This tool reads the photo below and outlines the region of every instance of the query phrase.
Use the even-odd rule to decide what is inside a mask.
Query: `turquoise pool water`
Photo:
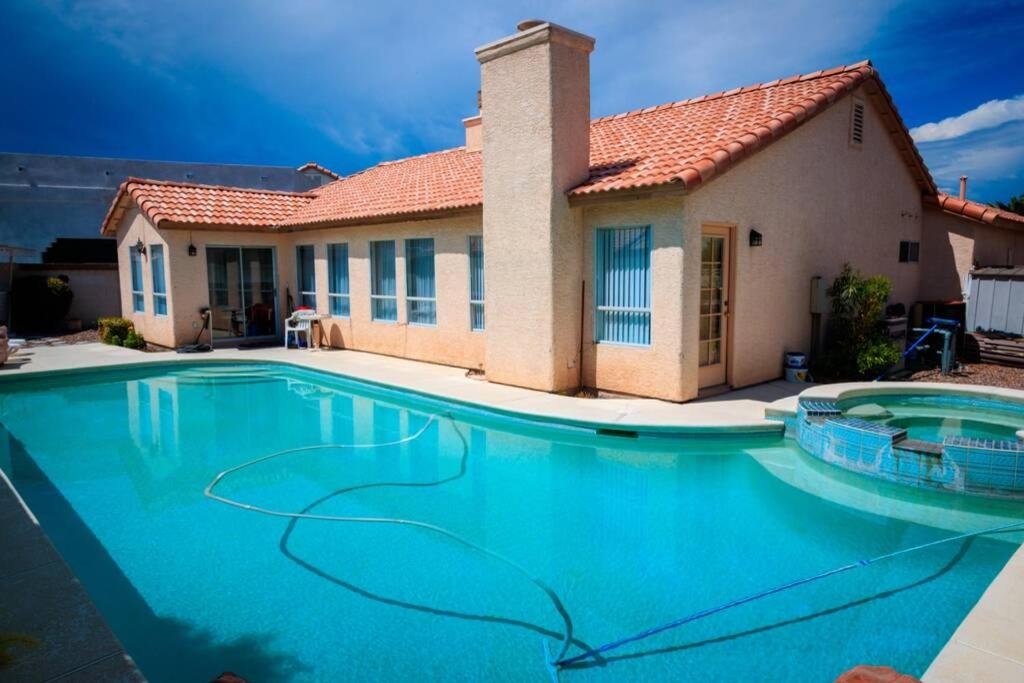
[[[557,642],[563,624],[543,594],[510,568],[420,529],[273,518],[220,504],[202,494],[217,472],[277,450],[317,444],[380,444],[423,433],[402,445],[364,449],[327,449],[291,454],[244,469],[222,482],[217,492],[260,506],[316,514],[403,517],[440,525],[517,561],[556,590],[571,614],[579,641],[592,646],[755,591],[855,560],[951,535],[951,531],[903,521],[819,498],[783,481],[772,467],[799,479],[809,459],[783,438],[636,439],[541,429],[456,408],[453,418],[430,418],[452,407],[305,371],[272,366],[199,366],[145,369],[0,385],[0,465],[7,472],[150,681],[208,680],[227,669],[253,680],[547,680],[541,641]],[[601,663],[563,672],[560,680],[829,680],[857,663],[885,663],[919,676],[1017,546],[1004,538],[980,538],[945,546],[808,586],[724,613],[620,650]],[[373,486],[383,482],[412,483],[451,479],[437,487]],[[947,517],[969,512],[972,502],[960,500]],[[911,504],[926,492],[894,491]]]
[[[1008,405],[1001,408],[994,405],[968,405],[964,398],[933,396],[888,396],[882,395],[842,402],[842,406],[845,411],[858,407],[862,410],[877,407],[887,413],[867,417],[897,427],[906,429],[908,438],[940,442],[947,436],[962,436],[974,438],[997,440],[1016,440],[1016,432],[1024,428],[1024,409],[1014,409]]]

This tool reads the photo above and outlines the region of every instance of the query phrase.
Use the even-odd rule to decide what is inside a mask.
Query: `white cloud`
[[[1024,94],[1009,99],[991,100],[965,113],[913,128],[910,132],[917,143],[932,142],[957,138],[974,132],[997,127],[1013,121],[1024,120]]]
[[[969,175],[969,194],[971,198],[986,201],[1000,200],[1020,193],[1021,183],[1024,179],[1024,121],[1013,121],[994,128],[980,130],[958,137],[922,143],[919,147],[939,187],[945,191],[956,193],[960,175]]]

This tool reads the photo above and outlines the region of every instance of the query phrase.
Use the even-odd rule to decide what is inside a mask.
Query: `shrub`
[[[123,340],[123,346],[126,348],[141,350],[145,349],[146,343],[142,334],[138,334],[132,329]]]
[[[121,346],[129,334],[134,332],[134,325],[130,320],[120,317],[102,317],[97,320],[100,338],[103,343]]]
[[[829,335],[825,357],[825,374],[835,379],[867,378],[885,370],[899,360],[900,352],[894,341],[890,339],[882,322],[882,315],[891,292],[891,282],[884,276],[865,277],[845,263],[840,274],[832,284],[828,292],[832,302],[832,313],[829,323]]]
[[[20,278],[14,281],[11,296],[13,318],[12,326],[22,332],[50,332],[58,330],[73,301],[73,293],[66,276],[50,277],[39,275],[33,275]]]

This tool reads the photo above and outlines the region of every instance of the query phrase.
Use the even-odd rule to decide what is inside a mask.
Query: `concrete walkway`
[[[781,396],[798,392],[801,386],[774,382],[684,404],[637,398],[584,399],[495,384],[469,377],[464,369],[347,350],[304,351],[273,347],[254,349],[219,349],[206,354],[146,353],[95,343],[38,347],[19,350],[0,371],[0,380],[26,377],[40,372],[69,371],[160,362],[170,363],[216,361],[277,362],[318,370],[540,421],[556,421],[593,428],[627,429],[663,433],[750,432],[781,431],[780,423],[764,419],[764,410],[769,402]]]

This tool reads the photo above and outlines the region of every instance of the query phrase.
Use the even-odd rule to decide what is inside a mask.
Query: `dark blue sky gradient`
[[[940,186],[952,190],[960,173],[971,174],[971,196],[988,202],[1024,192],[1024,2],[811,2],[744,3],[624,2],[508,2],[492,8],[482,4],[389,2],[177,0],[173,2],[76,2],[8,0],[0,5],[0,151],[299,166],[311,159],[345,174],[384,160],[462,144],[461,118],[473,114],[480,73],[472,48],[509,33],[520,19],[539,15],[597,37],[592,66],[593,115],[604,115],[869,58],[873,59],[909,127],[960,116],[994,99],[1008,112],[960,133],[919,145]]]

